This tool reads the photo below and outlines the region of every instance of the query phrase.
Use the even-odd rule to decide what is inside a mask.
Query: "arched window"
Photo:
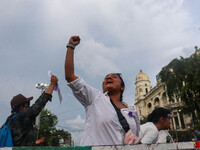
[[[152,106],[152,104],[150,103],[148,103],[148,108],[151,108]]]
[[[166,99],[166,92],[163,92],[162,97],[162,99]]]
[[[175,100],[173,99],[169,99],[169,103],[175,103]]]
[[[154,100],[154,104],[157,105],[155,104],[159,104],[159,98],[157,96]]]

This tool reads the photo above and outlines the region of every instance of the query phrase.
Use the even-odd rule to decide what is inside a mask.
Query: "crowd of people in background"
[[[74,51],[76,46],[80,44],[80,36],[72,36],[68,41],[65,63],[65,78],[75,97],[81,103],[85,109],[86,115],[83,137],[80,144],[81,146],[102,145],[112,145],[135,144],[144,144],[167,143],[175,142],[171,136],[167,131],[170,126],[170,119],[171,115],[169,110],[160,107],[153,110],[148,116],[146,124],[141,125],[137,111],[134,106],[130,106],[123,101],[123,93],[125,89],[125,84],[123,79],[121,73],[111,73],[106,75],[102,83],[103,92],[87,84],[81,77],[74,74],[75,67],[74,64]],[[42,137],[38,140],[35,139],[33,127],[35,122],[35,118],[37,117],[48,101],[51,101],[53,91],[58,81],[57,77],[53,75],[49,86],[41,95],[31,107],[30,102],[34,97],[29,97],[27,98],[21,94],[14,96],[11,102],[11,114],[7,119],[5,123],[6,124],[11,121],[10,125],[13,144],[13,146],[35,146],[43,142],[46,138]],[[199,136],[195,133],[195,134],[199,141]]]

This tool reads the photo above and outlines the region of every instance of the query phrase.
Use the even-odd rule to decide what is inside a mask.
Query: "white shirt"
[[[158,136],[159,132],[157,128],[154,124],[155,123],[149,122],[146,123],[140,126],[139,140],[140,139],[142,140],[140,141],[144,144],[155,144],[158,138]]]
[[[164,130],[160,130],[159,132],[158,139],[156,143],[173,143],[174,142],[172,137],[171,136],[168,131]]]
[[[110,101],[110,99],[107,93],[103,93],[97,89],[94,88],[87,84],[83,79],[79,77],[79,78],[67,84],[69,85],[69,86],[72,90],[74,95],[85,108],[86,112],[86,116],[85,127],[83,137],[80,144],[81,146],[92,145],[116,145],[123,144],[124,136],[125,133],[119,121],[118,122],[118,117],[116,111]],[[130,127],[134,134],[138,135],[139,133],[140,126],[138,125],[140,124],[138,115],[136,110],[134,106],[130,107],[121,109],[121,112],[126,119]],[[127,114],[132,111],[133,117],[131,117]]]

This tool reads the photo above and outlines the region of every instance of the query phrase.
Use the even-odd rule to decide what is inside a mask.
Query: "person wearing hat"
[[[12,111],[11,110],[11,115],[7,118],[6,122],[7,122],[16,114],[18,115],[12,120],[10,125],[11,129],[11,133],[14,147],[15,146],[34,146],[43,142],[44,138],[39,139],[41,140],[36,141],[34,130],[34,127],[35,119],[39,114],[45,106],[48,101],[51,101],[54,88],[57,84],[58,80],[56,76],[52,75],[50,84],[48,87],[41,95],[31,107],[30,105],[30,101],[34,98],[32,97],[26,97],[21,94],[14,96],[10,103]]]
[[[117,111],[120,112],[127,121],[131,131],[138,136],[139,134],[139,125],[140,127],[139,118],[137,112],[134,106],[127,106],[122,100],[123,94],[125,87],[124,82],[120,73],[111,73],[107,75],[104,79],[102,84],[103,92],[88,85],[82,78],[75,75],[74,72],[74,52],[75,48],[80,42],[79,36],[72,36],[69,41],[67,45],[67,52],[65,62],[65,77],[68,83],[68,86],[71,88],[74,95],[78,100],[85,108],[86,112],[86,119],[84,132],[83,137],[80,144],[81,146],[96,145],[118,145],[125,144],[124,139],[125,141],[125,131],[120,122]]]

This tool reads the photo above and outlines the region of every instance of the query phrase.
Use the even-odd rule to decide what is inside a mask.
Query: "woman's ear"
[[[121,91],[124,91],[125,87],[123,86],[121,86],[120,90],[121,88]]]

